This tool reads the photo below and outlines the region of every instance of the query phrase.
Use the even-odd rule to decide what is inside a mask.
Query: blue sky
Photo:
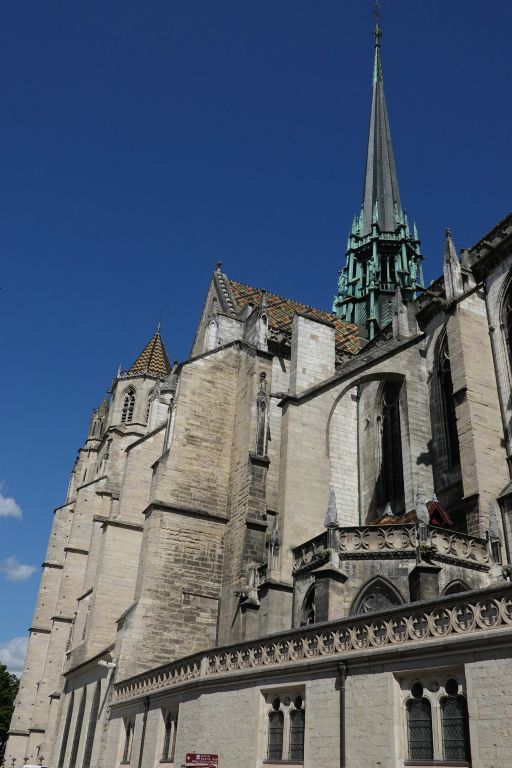
[[[352,216],[360,206],[370,100],[372,60],[371,3],[360,0],[154,0],[27,2],[4,3],[0,9],[0,349],[2,354],[0,472],[0,658],[19,658],[23,643],[18,641],[29,626],[53,508],[63,502],[69,473],[93,407],[100,401],[120,362],[128,367],[151,335],[163,310],[162,330],[171,359],[187,357],[212,268],[221,259],[227,274],[240,280],[329,310]],[[472,245],[510,209],[512,107],[510,102],[512,5],[506,0],[483,4],[474,0],[389,0],[383,4],[383,53],[385,82],[402,199],[422,238],[428,280],[439,274],[444,227],[451,226],[458,247]]]

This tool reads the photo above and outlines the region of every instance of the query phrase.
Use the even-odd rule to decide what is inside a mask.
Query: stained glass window
[[[268,759],[272,759],[281,760],[283,753],[284,718],[283,711],[273,709],[269,712],[268,721]]]
[[[469,760],[468,722],[466,700],[462,695],[444,697],[441,703],[443,742],[444,759],[449,760],[457,760],[462,761]]]
[[[295,760],[302,761],[304,757],[304,737],[305,715],[304,708],[290,710],[290,759]]]
[[[433,760],[433,747],[432,728],[431,707],[429,701],[424,698],[415,698],[410,700],[407,705],[407,709],[409,756],[410,760]]]

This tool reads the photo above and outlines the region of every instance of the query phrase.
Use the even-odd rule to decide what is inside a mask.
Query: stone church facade
[[[510,559],[512,525],[512,213],[459,256],[447,231],[442,276],[424,289],[419,238],[401,206],[383,86],[379,31],[377,24],[370,133],[362,210],[354,221],[331,313],[231,280],[219,263],[213,273],[189,359],[171,365],[159,329],[128,371],[120,371],[94,414],[73,470],[65,503],[56,508],[6,754],[6,765],[42,764],[57,768],[149,768],[185,765],[187,752],[218,755],[218,767],[362,768],[442,765],[502,768],[512,763],[512,595]]]

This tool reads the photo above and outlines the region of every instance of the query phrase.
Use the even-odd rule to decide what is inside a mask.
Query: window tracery
[[[302,612],[302,619],[301,624],[307,626],[315,624],[315,618],[316,614],[315,609],[315,585],[311,586],[306,595],[303,603]]]
[[[266,697],[267,705],[266,719],[267,723],[267,737],[266,760],[278,762],[286,761],[303,762],[304,756],[305,712],[303,696],[301,693],[287,693],[280,695],[271,694]]]
[[[466,698],[463,693],[463,686],[456,676],[450,675],[443,681],[433,678],[401,682],[405,722],[405,742],[406,760],[422,762],[433,762],[437,765],[449,764],[470,765],[470,751],[468,714]]]
[[[124,397],[121,418],[121,423],[130,423],[133,419],[136,393],[134,387],[129,387],[125,392]]]
[[[404,602],[399,593],[392,584],[379,577],[373,579],[362,588],[354,603],[353,614],[366,614],[388,609],[400,605]]]

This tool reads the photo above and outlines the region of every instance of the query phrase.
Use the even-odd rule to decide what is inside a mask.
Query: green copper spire
[[[411,237],[407,214],[402,208],[385,96],[381,48],[382,32],[380,24],[380,14],[378,6],[376,12],[377,20],[374,30],[374,57],[371,110],[362,205],[360,215],[354,217],[346,254],[346,266],[339,272],[338,291],[334,299],[333,310],[341,319],[367,326],[371,338],[392,319],[393,296],[399,286],[405,302],[413,298],[417,287],[422,286],[421,255],[416,226]]]

